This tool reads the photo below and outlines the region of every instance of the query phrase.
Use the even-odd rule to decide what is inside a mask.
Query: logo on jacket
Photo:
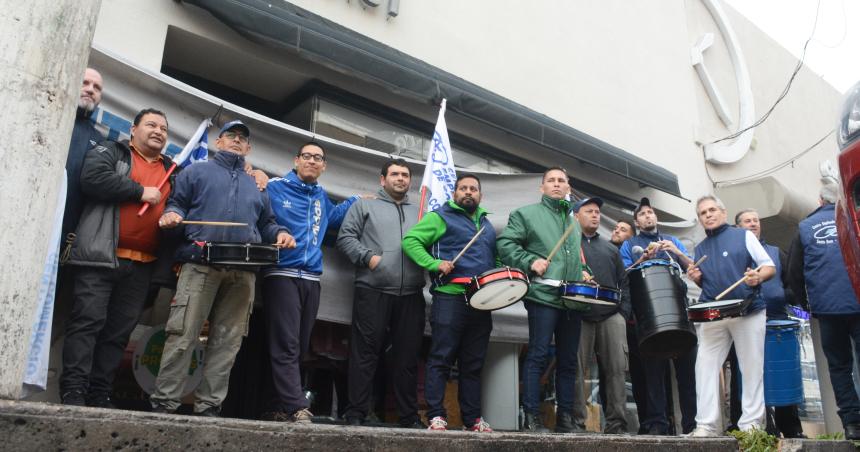
[[[322,213],[321,204],[320,200],[315,200],[314,205],[314,209],[312,230],[313,236],[312,243],[317,246],[320,227]]]
[[[813,236],[816,240],[825,240],[831,238],[837,238],[837,229],[835,225],[831,224],[832,225],[827,225],[818,229],[814,231]]]
[[[282,204],[283,208],[290,209],[292,206],[292,204],[290,200],[285,199]]]

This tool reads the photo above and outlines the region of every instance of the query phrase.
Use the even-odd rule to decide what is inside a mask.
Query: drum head
[[[794,329],[799,328],[800,324],[798,321],[785,319],[787,320],[768,320],[766,324],[767,329],[771,329],[772,330],[776,329],[780,330],[785,329]]]
[[[515,303],[523,298],[526,294],[528,290],[528,285],[525,281],[504,279],[491,282],[485,285],[475,292],[470,298],[468,303],[473,308],[479,310],[494,310],[501,309]]]

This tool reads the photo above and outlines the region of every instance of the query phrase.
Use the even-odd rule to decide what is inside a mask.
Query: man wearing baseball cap
[[[641,260],[660,259],[678,263],[682,270],[686,270],[693,262],[686,248],[676,237],[658,231],[658,218],[648,198],[643,197],[634,211],[634,223],[638,230],[637,235],[626,241],[622,246],[620,251],[625,267],[628,268]],[[643,356],[642,363],[645,375],[647,391],[645,417],[640,419],[640,432],[656,435],[665,435],[671,432],[668,413],[665,381],[670,359],[657,359]],[[695,427],[696,405],[695,364],[696,348],[671,360],[675,368],[682,419],[682,431],[689,434]],[[631,298],[634,309],[642,302],[636,299],[637,294],[632,292]]]
[[[631,315],[628,285],[623,264],[617,247],[598,233],[601,217],[600,208],[603,204],[602,198],[592,197],[583,199],[574,205],[573,211],[582,229],[581,246],[586,267],[596,283],[606,287],[619,290],[620,296],[618,304],[611,306],[592,304],[589,311],[583,313],[578,354],[577,381],[574,393],[574,420],[577,431],[584,431],[587,413],[584,386],[585,375],[590,375],[589,368],[595,353],[606,396],[602,399],[606,418],[604,434],[622,434],[627,432],[627,423],[625,413],[626,400],[625,373],[628,364],[626,349],[626,321]]]
[[[215,143],[218,151],[211,160],[194,164],[184,169],[177,178],[174,192],[158,223],[164,229],[178,227],[185,220],[202,220],[246,223],[246,227],[219,227],[207,225],[185,225],[183,230],[184,244],[177,249],[176,260],[182,263],[176,294],[171,302],[169,317],[164,331],[167,335],[155,389],[150,399],[154,412],[174,412],[180,405],[190,362],[205,321],[209,319],[209,332],[203,368],[203,380],[195,392],[194,414],[216,417],[220,414],[221,404],[226,397],[231,369],[248,326],[248,321],[253,304],[256,275],[256,267],[221,265],[210,265],[203,260],[203,247],[208,242],[229,242],[239,244],[274,244],[279,248],[295,248],[295,241],[286,227],[277,224],[267,194],[260,192],[252,179],[244,176],[246,155],[251,151],[250,130],[240,120],[234,120],[223,126]]]

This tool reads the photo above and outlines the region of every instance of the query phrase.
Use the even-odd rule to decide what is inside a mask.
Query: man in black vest
[[[456,360],[459,373],[459,401],[464,426],[469,430],[477,432],[493,432],[481,414],[481,374],[492,328],[492,319],[489,311],[475,310],[464,300],[465,286],[471,278],[495,267],[495,231],[486,216],[487,212],[479,206],[481,199],[480,182],[476,175],[464,174],[457,178],[453,198],[436,210],[427,214],[407,233],[402,242],[403,252],[417,264],[431,273],[431,291],[433,298],[430,320],[432,339],[425,375],[425,398],[429,407],[426,415],[430,420],[429,430],[440,431],[447,430],[447,416],[443,404],[447,381]],[[454,265],[452,261],[482,226],[483,232]]]

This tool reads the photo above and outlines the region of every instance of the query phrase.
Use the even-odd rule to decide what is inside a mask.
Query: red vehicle
[[[856,83],[847,93],[839,121],[837,136],[841,152],[839,156],[840,190],[836,208],[836,220],[839,240],[846,266],[856,294],[860,300],[860,83]]]

